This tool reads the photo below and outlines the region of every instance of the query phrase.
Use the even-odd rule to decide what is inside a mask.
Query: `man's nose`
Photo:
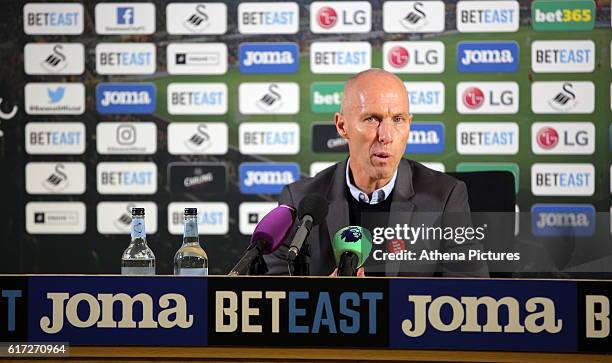
[[[393,134],[394,130],[393,128],[392,121],[390,120],[385,119],[379,124],[378,131],[378,139],[380,143],[384,144],[388,144],[392,142],[393,140]]]

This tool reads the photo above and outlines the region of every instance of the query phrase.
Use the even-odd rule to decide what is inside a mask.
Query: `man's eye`
[[[402,117],[395,117],[394,120],[394,122],[399,123],[403,122],[404,120],[404,118]]]
[[[370,116],[366,118],[365,121],[370,122],[376,122],[378,121],[374,116]]]

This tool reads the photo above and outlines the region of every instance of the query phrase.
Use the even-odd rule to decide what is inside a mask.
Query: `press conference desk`
[[[52,360],[99,361],[103,360],[124,361],[356,361],[360,360],[405,361],[612,362],[612,342],[610,334],[610,301],[612,297],[612,281],[390,278],[293,278],[212,276],[207,278],[162,276],[141,277],[111,276],[0,275],[0,342],[42,343],[69,342],[69,356],[45,358]]]

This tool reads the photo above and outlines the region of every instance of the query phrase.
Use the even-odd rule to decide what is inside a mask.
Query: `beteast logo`
[[[25,186],[28,194],[83,194],[86,188],[85,183],[85,164],[78,162],[30,162],[26,164],[25,173]]]
[[[517,113],[519,108],[518,101],[519,91],[518,84],[514,82],[461,82],[457,84],[457,111],[462,114],[471,114],[475,113],[492,114],[513,114]]]
[[[84,203],[80,202],[28,202],[26,205],[26,231],[30,234],[81,234],[85,232],[86,228],[86,207]]]
[[[299,85],[295,83],[284,82],[268,83],[241,83],[238,90],[239,106],[239,110],[241,114],[297,114],[299,111]]]
[[[224,34],[227,29],[227,6],[223,3],[171,3],[166,6],[166,29],[169,34]]]
[[[100,43],[95,47],[96,59],[96,73],[104,75],[124,75],[151,74],[155,73],[156,65],[156,48],[154,43]]]
[[[100,83],[96,88],[96,99],[97,111],[102,114],[149,114],[155,112],[156,106],[156,91],[154,83]]]
[[[595,87],[592,81],[564,81],[556,82],[533,82],[531,88],[531,103],[532,111],[537,114],[550,114],[565,113],[586,114],[594,112],[595,106]]]
[[[445,146],[445,129],[443,124],[439,122],[423,123],[425,122],[413,122],[410,127],[410,132],[405,153],[410,154],[436,154],[444,152]]]
[[[443,1],[385,1],[383,5],[383,28],[386,33],[421,33],[442,32],[445,28],[445,7]]]
[[[297,73],[299,66],[299,52],[297,43],[242,43],[239,47],[239,68],[241,73],[248,74],[280,74]]]
[[[405,319],[401,321],[401,330],[407,337],[416,338],[428,334],[429,329],[439,332],[449,333],[455,331],[478,333],[543,333],[556,334],[561,332],[563,327],[563,320],[557,318],[555,311],[555,301],[549,298],[536,296],[526,299],[522,308],[518,300],[510,295],[498,298],[487,296],[463,296],[459,298],[452,296],[438,296],[409,294],[407,299],[414,307],[409,310],[413,319]],[[444,304],[451,307],[449,319],[442,320],[441,308]],[[485,308],[487,318],[484,322],[480,321],[478,312],[481,308]],[[502,314],[507,318],[499,319],[505,322],[500,324],[497,318]],[[536,312],[532,307],[540,307]]]
[[[542,154],[589,155],[594,153],[595,149],[595,127],[593,123],[585,122],[537,122],[532,124],[531,130],[532,136],[532,150],[534,154]]]
[[[145,218],[146,232],[152,234],[157,232],[157,204],[153,202],[145,202],[141,201],[133,202],[102,202],[98,203],[96,210],[97,220],[97,229],[100,234],[130,234],[132,218],[132,208],[144,208],[146,212]]]
[[[560,41],[534,41],[531,45],[531,67],[534,72],[549,73],[589,73],[594,71],[595,67],[595,46],[594,42],[590,40],[582,41],[573,41],[564,40]]]
[[[208,114],[221,115],[227,113],[228,105],[228,89],[226,83],[170,83],[167,88],[167,107],[168,113],[175,115],[196,114]]]
[[[150,162],[102,162],[97,165],[97,189],[99,194],[154,194],[157,190],[157,164]]]
[[[466,155],[473,154],[498,154],[513,155],[519,152],[519,129],[518,124],[509,122],[464,122],[457,125],[456,139],[457,149],[458,153]]]
[[[207,194],[221,194],[226,192],[227,188],[227,166],[223,163],[181,163],[170,163],[168,166],[168,181],[171,192],[176,193]]]
[[[414,114],[440,114],[444,112],[445,106],[445,85],[441,82],[403,82],[407,90],[410,108],[410,112]]]
[[[46,43],[42,44],[34,43],[28,43],[24,48],[24,68],[26,74],[35,75],[58,74],[68,74],[75,75],[82,74],[84,70],[84,48],[82,44],[78,43]]]
[[[77,115],[83,113],[85,108],[85,88],[83,84],[79,83],[27,83],[24,90],[25,98],[25,105],[26,113],[33,115],[41,115],[62,114]]]
[[[531,3],[531,16],[533,29],[537,31],[560,31],[583,30],[593,30],[595,21],[595,2],[591,0],[552,1],[542,1],[538,0]]]
[[[167,216],[168,214],[168,231],[174,235],[182,235],[184,231],[184,208],[196,208],[198,211],[198,230],[199,234],[214,235],[227,235],[229,228],[229,208],[227,203],[221,202],[190,203],[176,202],[168,204]]]
[[[26,3],[23,8],[23,19],[24,33],[29,35],[46,34],[64,34],[69,35],[82,34],[84,25],[84,10],[83,5],[76,3]]]
[[[595,231],[595,210],[593,206],[589,204],[534,204],[531,209],[531,216],[532,234],[535,236],[592,236]]]
[[[337,1],[323,2],[316,1],[310,4],[310,28],[313,33],[366,33],[371,31],[371,12],[372,14],[371,4],[367,1],[353,1],[349,2],[345,1]]]
[[[241,34],[294,34],[298,32],[299,28],[299,8],[297,3],[293,2],[259,2],[255,3],[243,2],[238,5],[238,29]]]
[[[214,123],[171,123],[168,127],[168,152],[173,155],[222,155],[227,153],[228,149],[228,127],[226,123],[218,122]]]
[[[76,155],[84,153],[86,141],[85,138],[85,127],[83,123],[73,122],[31,122],[26,124],[25,131],[26,150],[28,154],[47,154],[65,155],[72,154]]]
[[[123,293],[114,294],[106,293],[101,293],[96,296],[86,293],[71,294],[67,292],[48,292],[45,297],[51,301],[52,308],[50,316],[43,316],[40,320],[39,327],[45,334],[59,334],[69,324],[72,328],[85,329],[93,327],[111,329],[155,329],[159,328],[168,329],[178,327],[182,329],[189,329],[193,323],[193,315],[188,313],[187,299],[182,294],[168,293],[160,296],[158,301],[154,303],[152,296],[143,292],[133,296]],[[90,306],[86,319],[82,320],[77,311],[78,305],[83,302]],[[141,320],[137,322],[134,320],[135,312],[134,306],[137,302],[142,306],[142,312]],[[113,314],[113,307],[116,303],[120,303],[122,307],[122,314],[118,316]],[[155,317],[153,311],[159,311]]]
[[[223,43],[208,43],[204,44],[194,43],[170,43],[167,48],[167,69],[169,74],[224,74],[227,72],[228,64],[227,60],[228,56],[227,44]]]
[[[445,55],[445,48],[443,43],[438,41],[417,41],[415,42],[385,42],[383,46],[383,55],[384,59],[383,64],[384,69],[390,72],[399,73],[441,73],[444,71]]]
[[[132,122],[128,123],[114,122],[104,122],[98,124],[96,130],[96,136],[97,150],[99,154],[152,154],[156,152],[157,148],[157,128],[154,122]]]
[[[458,1],[456,8],[457,30],[460,32],[516,32],[519,27],[519,1]]]
[[[595,169],[593,164],[565,163],[537,163],[532,165],[531,170],[531,184],[532,194],[539,196],[590,196],[594,194],[595,188]]]
[[[300,147],[300,129],[298,123],[284,122],[246,122],[239,125],[239,148],[241,153],[247,155],[255,154],[278,155],[294,155],[299,153]]]
[[[501,72],[517,72],[519,63],[519,47],[517,42],[460,42],[457,48],[457,68],[459,72],[474,73]]]
[[[240,233],[247,235],[251,235],[259,222],[265,215],[276,207],[277,207],[277,203],[273,202],[242,202],[239,207],[239,227]]]
[[[335,74],[356,73],[371,68],[371,59],[372,51],[370,42],[312,42],[310,52],[310,62],[311,72],[317,74]]]
[[[95,21],[96,33],[105,35],[120,34],[151,34],[155,32],[156,26],[155,4],[151,3],[136,3],[100,3],[95,6]]]
[[[239,167],[240,189],[243,194],[280,194],[284,186],[300,179],[300,170],[297,163],[242,163]]]
[[[348,141],[340,136],[337,132],[335,124],[327,122],[323,122],[321,123],[313,123],[312,128],[312,150],[315,152],[348,152]]]

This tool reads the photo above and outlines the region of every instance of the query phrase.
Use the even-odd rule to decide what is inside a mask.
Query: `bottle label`
[[[179,271],[179,275],[184,276],[204,276],[208,275],[208,268],[180,268]]]
[[[186,220],[184,223],[184,237],[198,237],[198,227],[197,220]]]
[[[121,274],[124,275],[155,275],[155,267],[122,267],[121,270]]]
[[[144,239],[146,236],[144,219],[138,218],[134,219],[132,219],[131,230],[131,237],[132,239],[136,238],[140,238]]]

